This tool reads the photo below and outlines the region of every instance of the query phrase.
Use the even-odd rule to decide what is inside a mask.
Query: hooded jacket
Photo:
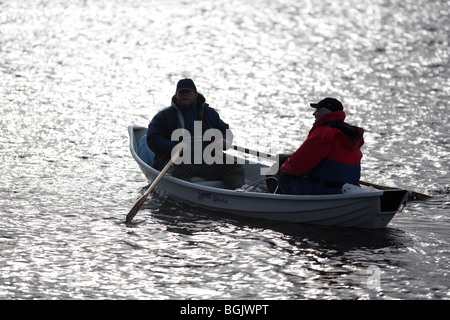
[[[313,125],[309,133],[307,138],[304,142],[288,159],[282,166],[283,172],[290,175],[299,176],[306,176],[322,183],[326,182],[339,183],[356,183],[360,178],[360,163],[362,156],[360,148],[364,143],[363,134],[363,129],[355,126],[351,126],[344,122],[346,116],[344,111],[336,111],[326,115]]]
[[[222,121],[217,111],[208,105],[203,95],[199,94],[196,103],[193,107],[196,108],[196,114],[191,113],[188,115],[180,110],[176,103],[175,96],[172,98],[172,105],[158,112],[149,123],[147,137],[147,143],[149,147],[155,154],[154,167],[161,170],[170,157],[173,147],[179,143],[178,141],[171,141],[172,132],[179,128],[191,129],[193,126],[192,122],[197,120],[202,122],[202,129],[203,133],[208,129],[217,129],[221,131],[224,138],[232,139],[226,136],[226,132],[229,127],[229,125]]]

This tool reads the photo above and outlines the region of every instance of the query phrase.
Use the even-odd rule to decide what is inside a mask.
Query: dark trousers
[[[172,169],[172,176],[183,180],[190,181],[194,177],[199,177],[208,180],[222,180],[226,189],[234,190],[241,187],[244,183],[244,170],[241,164],[236,164],[181,164],[179,165],[174,165]]]
[[[280,179],[278,182],[279,188],[282,194],[308,195],[313,195],[336,194],[341,194],[342,192],[340,187],[330,187],[323,184],[316,180],[303,176],[293,176],[287,175],[284,179]]]

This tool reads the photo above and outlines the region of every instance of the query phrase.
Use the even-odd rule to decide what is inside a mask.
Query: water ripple
[[[31,2],[9,1],[0,2],[0,127],[0,176],[0,299],[19,299],[449,299],[448,250],[449,218],[449,106],[449,7],[446,1],[314,1],[213,1],[201,0],[191,4],[183,1],[38,1]],[[210,103],[232,127],[238,145],[270,153],[294,151],[307,135],[314,119],[308,103],[331,95],[343,100],[350,122],[365,128],[363,180],[433,194],[433,200],[423,203],[410,203],[385,230],[375,231],[309,227],[251,221],[190,208],[155,195],[148,200],[131,225],[123,224],[124,216],[148,186],[128,151],[127,125],[146,125],[154,113],[170,103],[174,85],[180,77],[193,77]],[[369,282],[378,271],[380,282]]]

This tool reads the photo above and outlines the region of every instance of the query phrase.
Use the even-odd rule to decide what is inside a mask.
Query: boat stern
[[[369,227],[375,229],[382,228],[386,227],[389,222],[390,222],[397,212],[401,211],[406,204],[407,200],[408,190],[385,190],[379,198],[379,211],[372,223],[374,224]]]

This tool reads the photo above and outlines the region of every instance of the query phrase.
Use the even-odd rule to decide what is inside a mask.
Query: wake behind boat
[[[406,200],[407,190],[391,190],[375,191],[362,189],[358,192],[333,195],[288,195],[239,190],[230,190],[224,189],[222,181],[203,181],[189,182],[175,178],[166,173],[155,189],[160,193],[182,203],[212,211],[229,213],[235,215],[268,220],[321,225],[376,229],[385,228]],[[160,172],[149,165],[138,156],[139,141],[147,132],[147,128],[138,126],[128,126],[131,153],[149,182],[153,182]],[[260,173],[262,168],[269,168],[263,164],[245,160],[244,167],[246,185],[252,185],[267,178]]]

